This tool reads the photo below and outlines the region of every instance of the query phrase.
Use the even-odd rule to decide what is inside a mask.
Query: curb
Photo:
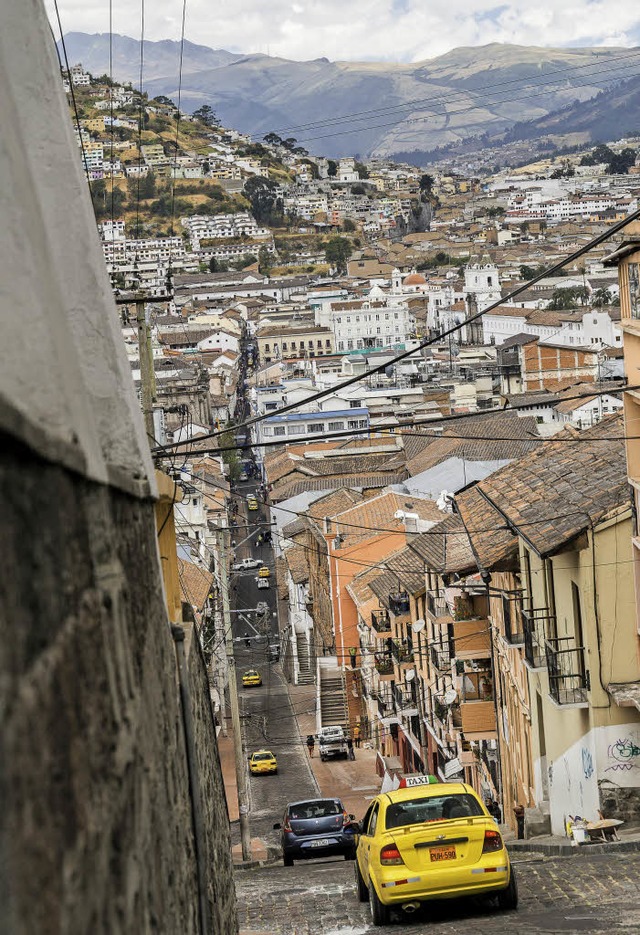
[[[537,843],[534,839],[527,841],[520,841],[506,842],[507,852],[532,852],[552,856],[583,856],[595,854],[626,853],[640,851],[640,841],[625,841],[596,844],[575,845],[567,844]]]
[[[234,871],[239,870],[246,870],[257,869],[276,865],[283,862],[281,856],[276,857],[269,857],[263,860],[255,860],[236,862],[233,863],[233,867]]]

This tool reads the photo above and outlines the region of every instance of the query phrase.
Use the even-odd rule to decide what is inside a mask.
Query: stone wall
[[[0,437],[0,530],[4,563],[0,596],[0,707],[3,725],[0,753],[0,799],[3,803],[0,839],[0,930],[15,935],[135,932],[200,933],[191,805],[174,646],[167,622],[158,569],[153,504],[94,482],[36,457],[26,446],[7,435]],[[226,807],[204,672],[196,645],[189,652],[190,684],[205,812],[211,932],[237,932]]]

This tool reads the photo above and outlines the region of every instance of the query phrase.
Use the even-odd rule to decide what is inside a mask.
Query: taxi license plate
[[[329,839],[319,839],[314,841],[310,842],[310,847],[322,847],[327,846],[331,843]]]
[[[452,860],[456,858],[456,850],[455,846],[443,846],[439,847],[430,848],[430,861],[436,862],[448,860]]]

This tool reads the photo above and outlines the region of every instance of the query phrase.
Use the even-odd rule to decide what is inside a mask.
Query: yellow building
[[[549,815],[552,833],[562,834],[568,817],[575,814],[596,821],[601,810],[609,817],[636,819],[640,813],[640,712],[619,693],[619,686],[629,686],[638,680],[638,643],[636,626],[631,536],[631,513],[625,468],[622,418],[614,415],[576,438],[565,433],[481,482],[481,493],[518,537],[522,583],[520,614],[529,680],[534,797],[537,810],[528,816],[542,831]]]

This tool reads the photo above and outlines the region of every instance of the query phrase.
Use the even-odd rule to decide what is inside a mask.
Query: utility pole
[[[250,833],[248,813],[246,773],[242,743],[241,728],[234,653],[233,636],[229,603],[228,578],[226,566],[223,561],[223,556],[228,555],[229,550],[228,537],[228,530],[219,528],[215,531],[214,548],[219,579],[222,604],[222,612],[229,680],[229,693],[234,745],[242,857],[244,861],[249,861],[251,857]]]
[[[146,304],[144,296],[139,293],[135,297],[139,356],[141,379],[141,402],[144,421],[149,443],[155,438],[155,429],[153,417],[153,402],[155,394],[155,379],[151,346],[150,335],[146,320]]]

